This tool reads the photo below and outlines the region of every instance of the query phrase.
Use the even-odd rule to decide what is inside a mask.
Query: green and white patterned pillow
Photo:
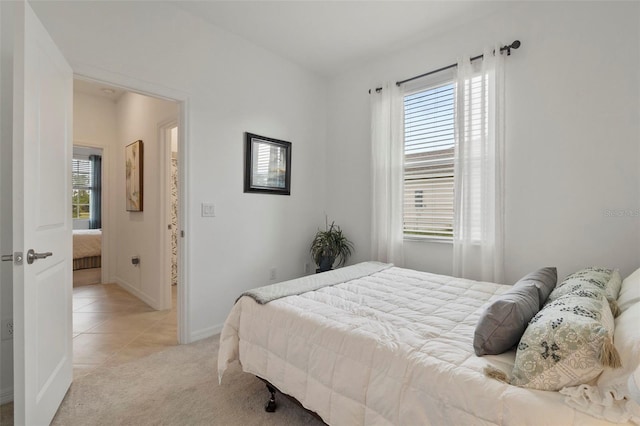
[[[586,383],[598,376],[603,370],[604,366],[620,367],[619,357],[612,341],[614,326],[614,319],[604,292],[583,289],[558,298],[544,307],[530,322],[518,345],[515,363],[510,382],[513,385],[535,389],[556,391],[564,387]]]
[[[548,297],[547,304],[565,295],[583,290],[600,291],[605,292],[607,285],[611,278],[613,272],[611,269],[596,267],[590,267],[581,270],[569,275],[560,283],[556,287]]]

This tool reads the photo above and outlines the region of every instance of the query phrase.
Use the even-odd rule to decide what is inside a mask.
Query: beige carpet
[[[277,394],[278,408],[275,413],[265,413],[264,407],[269,395],[263,382],[251,375],[242,372],[236,365],[226,372],[222,385],[218,385],[217,374],[218,335],[189,345],[176,346],[150,356],[117,366],[100,367],[74,381],[52,424],[57,425],[190,425],[325,425],[322,422],[287,398]]]

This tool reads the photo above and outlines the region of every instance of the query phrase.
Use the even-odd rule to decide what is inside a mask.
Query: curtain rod
[[[450,65],[442,67],[438,69],[427,72],[420,75],[396,82],[396,86],[400,86],[405,83],[424,77],[452,68],[457,67],[457,63],[455,63]],[[521,42],[518,40],[516,40],[509,45],[506,45],[500,48],[500,53],[506,51],[508,57],[511,53],[511,49],[517,49],[521,46]],[[482,58],[485,56],[482,54],[471,58],[470,57],[470,61],[474,61]],[[382,86],[375,89],[376,92],[380,92],[382,90]],[[371,89],[369,89],[369,93],[371,93]]]

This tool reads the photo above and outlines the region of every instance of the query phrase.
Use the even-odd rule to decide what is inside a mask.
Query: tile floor
[[[172,287],[173,305],[172,310],[156,311],[120,287],[114,284],[97,284],[75,287],[73,293],[73,357],[74,379],[88,373],[93,369],[101,365],[115,365],[135,359],[143,357],[177,344],[176,286]]]
[[[156,311],[134,296],[115,284],[93,284],[73,288],[73,369],[74,379],[86,374],[101,365],[115,365],[147,356],[177,344],[177,314],[176,310],[177,286],[172,286],[172,310]],[[0,426],[9,426],[13,424],[13,403],[0,406]]]

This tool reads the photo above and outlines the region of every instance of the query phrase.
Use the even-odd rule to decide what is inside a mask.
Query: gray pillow
[[[502,295],[486,308],[479,320],[474,333],[474,350],[477,356],[500,354],[512,348],[518,343],[531,319],[536,315],[556,283],[557,273],[556,268],[549,267],[538,270],[525,276],[520,280],[507,292]]]
[[[535,286],[538,292],[539,300],[539,309],[541,309],[546,302],[550,294],[555,288],[557,281],[557,267],[543,267],[527,275],[518,281],[514,286],[523,285],[531,285]]]

